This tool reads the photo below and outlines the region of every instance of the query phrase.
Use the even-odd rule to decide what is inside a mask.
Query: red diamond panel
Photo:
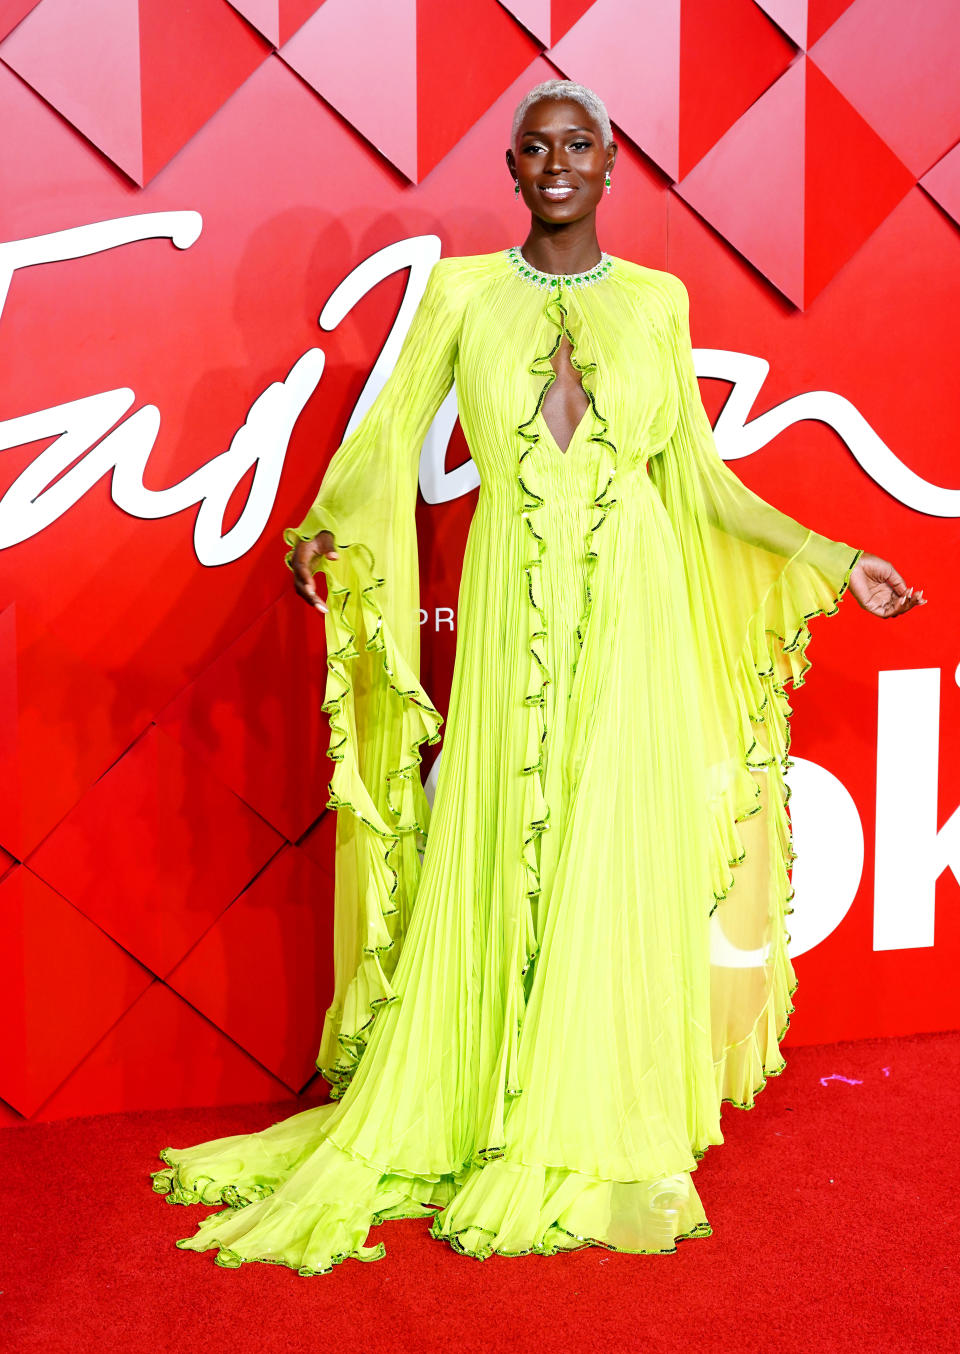
[[[851,6],[810,50],[818,66],[915,175],[920,176],[956,142],[960,132],[960,11],[955,0],[883,0],[883,4],[860,2]]]
[[[323,0],[228,0],[231,5],[264,37],[276,47],[287,41],[319,7]]]
[[[168,978],[169,984],[294,1091],[299,1091],[316,1073],[315,1062],[325,1011],[333,996],[333,878],[296,847],[288,846],[235,902]]]
[[[673,0],[653,8],[644,16],[643,41],[611,41],[611,34],[631,32],[637,14],[632,0],[597,0],[547,55],[564,75],[600,91],[612,121],[672,179],[679,175],[680,0]]]
[[[22,1114],[31,1115],[151,982],[151,975],[29,869],[21,865],[0,882],[0,1029],[0,1096]]]
[[[954,221],[960,224],[960,143],[935,165],[920,181],[921,185]]]
[[[885,141],[863,120],[811,60],[807,60],[807,137],[804,231],[805,254],[804,305],[808,305],[910,191],[916,181],[911,171],[895,156]]]
[[[196,759],[158,729],[151,729],[91,790],[31,858],[31,867],[159,976],[165,975],[279,847],[282,839]]]
[[[0,841],[17,859],[24,859],[131,740],[136,731],[133,690],[124,691],[72,653],[62,637],[45,629],[18,603],[0,613]]]
[[[680,63],[678,175],[683,176],[790,65],[795,57],[795,47],[758,10],[753,0],[685,0],[682,11]]]
[[[799,47],[806,49],[820,37],[852,4],[854,0],[755,0],[759,5]]]
[[[43,0],[0,46],[0,57],[140,186],[148,182],[229,98],[266,56],[269,48],[224,0],[86,0],[81,7],[73,0]]]
[[[298,849],[304,853],[326,873],[332,874],[335,860],[336,842],[336,815],[332,810],[323,815],[298,843]]]
[[[0,1129],[8,1127],[12,1127],[26,1122],[25,1116],[21,1115],[10,1106],[0,1100]]]
[[[326,0],[323,6],[281,49],[279,56],[408,179],[417,180],[416,23],[416,0],[394,0],[387,8],[372,0]],[[357,81],[355,63],[344,59],[344,52],[363,51],[364,80]],[[372,83],[382,95],[374,100],[367,96]]]
[[[540,46],[493,0],[476,0],[469,6],[450,5],[444,0],[395,0],[386,7],[377,0],[328,0],[280,51],[284,60],[409,179],[420,182],[539,53]],[[343,55],[363,50],[364,79],[358,81],[356,63]],[[451,79],[451,71],[469,72],[469,78]],[[379,97],[371,99],[368,92],[375,83]]]
[[[323,755],[329,744],[329,723],[321,708],[325,693],[326,655],[323,619],[308,609],[291,588],[261,616],[158,716],[158,724],[192,752],[199,753],[215,768],[217,776],[291,840],[296,840],[325,809],[331,764]]]
[[[801,305],[803,292],[803,78],[799,65],[784,75],[736,124],[677,187],[675,191],[792,300]]]
[[[644,13],[642,41],[610,42],[611,32],[633,33],[639,28],[633,0],[598,0],[548,54],[567,76],[600,90],[611,118],[619,128],[674,180],[683,176],[790,64],[795,48],[750,0],[671,0]]]
[[[675,190],[797,306],[807,306],[911,188],[913,176],[806,57],[793,65],[769,91],[748,110]]]
[[[418,0],[417,49],[418,180],[423,178],[454,146],[515,79],[540,53],[540,46],[507,15],[497,0],[476,0],[472,6],[452,5],[445,0]],[[468,78],[451,79],[452,71],[464,71]],[[503,133],[504,145],[509,141],[509,125]]]
[[[94,1113],[227,1103],[250,1103],[283,1099],[288,1089],[162,983],[154,982],[87,1056],[70,1077],[37,1112],[36,1119],[49,1120]]]
[[[502,5],[532,34],[547,47],[558,41],[574,23],[578,21],[589,8],[593,0],[501,0]]]
[[[6,37],[41,0],[0,0],[0,40]]]

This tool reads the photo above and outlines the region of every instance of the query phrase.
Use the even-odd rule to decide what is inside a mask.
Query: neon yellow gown
[[[393,370],[372,407],[335,453],[304,522],[283,532],[288,545],[331,529],[340,559],[321,563],[329,584],[327,705],[334,763],[330,802],[338,811],[334,991],[318,1062],[336,1097],[258,1132],[165,1151],[153,1187],[174,1203],[221,1203],[179,1247],[216,1250],[219,1265],[274,1261],[310,1275],[384,1252],[365,1244],[371,1224],[394,1217],[431,1216],[430,1232],[468,1255],[552,1253],[592,1243],[631,1252],[674,1251],[678,1240],[712,1232],[691,1175],[709,1145],[721,1143],[721,1101],[748,1108],[767,1077],[785,1066],[779,1047],[796,987],[784,917],[792,911],[788,684],[803,684],[811,618],[835,613],[861,551],[808,530],[749,491],[719,457],[693,368],[686,287],[675,275],[610,255],[589,272],[566,278],[536,273],[514,249],[436,261]],[[439,741],[441,717],[419,682],[419,592],[415,518],[419,456],[426,431],[455,380],[461,425],[482,482],[463,563],[454,675],[432,816],[420,781],[420,745]],[[541,410],[564,331],[590,404],[565,453],[551,435]]]

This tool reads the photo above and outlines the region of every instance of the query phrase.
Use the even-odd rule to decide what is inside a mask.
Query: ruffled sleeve
[[[317,1064],[337,1098],[344,1091],[366,1043],[379,1006],[396,999],[390,983],[417,886],[430,809],[420,780],[420,744],[438,742],[442,719],[419,682],[419,576],[415,514],[420,453],[427,430],[453,382],[459,323],[451,259],[439,259],[433,266],[392,372],[366,414],[335,452],[303,522],[282,532],[288,547],[328,529],[333,534],[340,559],[313,562],[327,575],[327,680],[323,708],[331,718],[328,755],[335,763],[327,806],[338,810],[337,827],[334,938],[335,992],[327,1012]]]
[[[675,428],[663,454],[651,461],[651,474],[675,523],[690,575],[710,585],[717,617],[731,641],[744,638],[746,624],[753,622],[754,636],[776,666],[777,676],[800,684],[806,667],[802,655],[809,637],[806,622],[816,615],[834,613],[862,551],[810,530],[751,491],[721,459],[700,394],[693,359],[689,325],[689,297],[683,281],[670,275],[675,302],[670,331],[678,407]],[[765,632],[774,643],[766,645]]]
[[[862,550],[810,530],[751,491],[721,459],[699,391],[690,338],[688,293],[681,279],[666,273],[669,295],[668,345],[677,420],[661,451],[650,458],[649,472],[673,525],[684,568],[691,619],[699,658],[700,714],[708,761],[708,790],[712,812],[713,910],[719,907],[712,973],[713,1030],[718,1089],[722,1097],[748,1107],[764,1078],[785,1066],[777,1044],[787,1025],[796,978],[788,955],[784,919],[791,911],[792,824],[787,813],[791,706],[785,688],[801,686],[810,663],[806,655],[812,618],[836,613]]]

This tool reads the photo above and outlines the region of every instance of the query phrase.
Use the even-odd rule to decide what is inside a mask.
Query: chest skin
[[[491,489],[515,486],[518,458],[537,442],[533,416],[555,456],[574,454],[579,436],[597,431],[591,416],[590,390],[621,464],[625,465],[663,446],[677,403],[664,315],[655,296],[647,297],[624,265],[622,277],[608,286],[564,291],[565,333],[560,332],[560,314],[554,307],[547,313],[545,293],[521,280],[505,279],[499,267],[487,286],[479,283],[466,294],[456,322],[457,338],[454,364],[459,420],[481,481]],[[581,384],[581,367],[588,370]]]
[[[557,376],[545,395],[542,407],[542,416],[559,449],[565,453],[590,403],[583,388],[580,374],[570,361],[572,349],[569,339],[563,334],[560,346],[550,359]]]

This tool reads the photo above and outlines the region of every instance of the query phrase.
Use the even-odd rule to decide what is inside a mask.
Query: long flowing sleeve
[[[768,646],[777,675],[800,686],[807,665],[783,660],[786,655],[802,656],[809,638],[806,622],[818,614],[834,614],[849,582],[850,573],[863,551],[808,529],[752,492],[721,459],[701,397],[694,365],[689,324],[689,297],[683,281],[671,275],[676,299],[670,332],[678,408],[674,431],[662,455],[651,460],[651,475],[677,528],[689,574],[700,582],[709,581],[720,624],[731,628],[725,637],[731,642],[745,638],[745,624],[753,623],[754,637],[767,649],[762,633],[770,629],[780,643]]]
[[[700,719],[705,739],[713,830],[714,923],[711,998],[718,1089],[722,1097],[748,1107],[765,1077],[783,1069],[778,1040],[787,1027],[796,980],[787,949],[785,918],[792,910],[793,827],[787,813],[791,706],[785,689],[800,687],[811,664],[806,655],[812,618],[836,613],[862,550],[811,531],[752,492],[721,459],[701,397],[694,366],[689,325],[689,296],[681,280],[667,273],[671,296],[667,361],[672,367],[670,389],[676,400],[676,422],[661,451],[650,458],[649,473],[670,518],[682,558],[692,625],[699,656]]]
[[[317,1063],[337,1099],[352,1076],[379,1006],[396,999],[390,984],[417,887],[430,811],[420,777],[420,744],[438,742],[442,719],[419,682],[419,574],[415,515],[420,451],[429,426],[453,382],[459,323],[453,259],[439,259],[433,266],[391,374],[363,418],[335,451],[303,522],[282,532],[288,547],[328,529],[333,534],[339,559],[316,558],[312,567],[327,574],[327,680],[323,707],[330,719],[329,757],[335,762],[327,805],[337,811],[334,947],[335,991],[327,1013]]]

